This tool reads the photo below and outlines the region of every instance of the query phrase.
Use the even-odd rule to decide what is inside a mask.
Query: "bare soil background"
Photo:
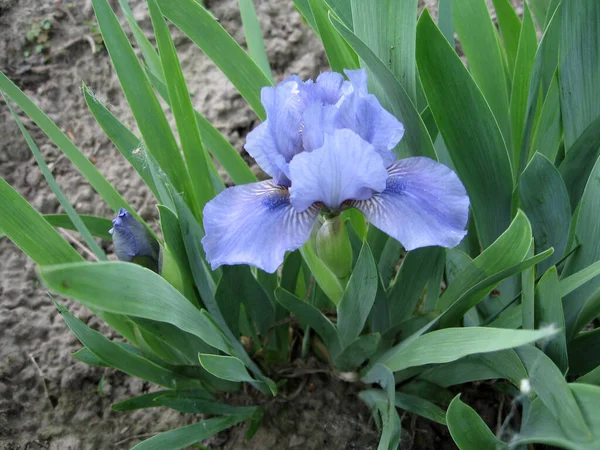
[[[0,449],[125,449],[154,434],[198,421],[201,417],[155,408],[127,413],[112,412],[110,404],[151,391],[156,387],[113,370],[88,366],[72,358],[71,353],[82,347],[66,327],[36,275],[35,264],[5,238],[0,240]],[[136,127],[105,49],[99,42],[90,0],[0,0],[0,68],[47,113],[145,219],[156,220],[155,200],[137,174],[106,137],[89,112],[79,89],[84,81],[109,108],[135,132]],[[290,385],[290,390],[302,388],[293,400],[271,403],[263,427],[249,444],[243,444],[243,426],[221,433],[206,443],[210,448],[263,449],[376,449],[378,435],[365,406],[358,400],[356,388],[321,374],[312,374],[302,385]],[[172,28],[175,41],[194,104],[241,153],[247,132],[259,123],[255,115],[227,79],[180,31]],[[289,0],[255,0],[276,81],[294,72],[307,79],[329,68],[319,40],[307,28]],[[63,212],[43,177],[5,104],[0,102],[0,175],[21,193],[41,213]],[[49,139],[24,115],[20,116],[39,146],[60,185],[78,212],[112,218],[113,213]],[[446,430],[421,421],[409,421],[406,448],[455,448]],[[204,3],[241,45],[245,43],[236,0],[211,0]],[[63,300],[69,309],[93,328],[114,339],[119,337],[77,302]],[[36,55],[35,46],[27,40],[27,33],[44,20],[51,22],[45,51]],[[150,19],[143,0],[129,1],[146,34],[151,35]],[[491,422],[497,406],[493,397],[487,404]]]

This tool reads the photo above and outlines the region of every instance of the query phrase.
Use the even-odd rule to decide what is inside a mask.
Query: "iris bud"
[[[346,228],[340,215],[338,215],[325,221],[319,230],[316,237],[316,247],[318,256],[330,269],[338,278],[343,279],[349,276],[352,270],[352,249]]]
[[[145,227],[139,222],[124,208],[120,208],[117,217],[112,221],[113,227],[108,232],[113,235],[113,240],[115,251],[119,260],[136,263],[157,272],[159,268],[159,244]]]

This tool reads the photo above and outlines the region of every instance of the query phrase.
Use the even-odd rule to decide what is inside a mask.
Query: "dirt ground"
[[[112,370],[87,366],[70,357],[81,346],[68,330],[36,276],[35,265],[7,239],[0,239],[0,449],[125,449],[156,433],[195,422],[200,418],[165,409],[156,408],[127,413],[111,412],[111,403],[148,392],[154,386]],[[61,128],[144,218],[157,219],[154,199],[141,180],[105,136],[88,111],[80,91],[82,80],[132,129],[136,128],[105,49],[99,41],[90,0],[0,0],[0,69],[27,93]],[[375,449],[378,437],[366,407],[357,399],[354,387],[314,373],[292,400],[272,403],[267,410],[264,426],[250,443],[244,444],[242,427],[221,433],[207,443],[211,448],[260,449]],[[240,152],[246,133],[258,123],[255,115],[216,67],[184,36],[174,28],[175,41],[195,106],[218,128]],[[304,78],[316,76],[328,66],[320,42],[302,22],[290,0],[255,0],[276,81],[294,72]],[[44,179],[5,104],[0,101],[0,175],[14,187],[41,213],[63,212]],[[61,187],[79,213],[111,217],[112,212],[48,138],[25,117],[21,116],[45,157]],[[414,431],[407,445],[416,448],[453,448],[446,432],[421,421],[405,424]],[[245,44],[236,0],[214,0],[204,2],[241,45]],[[71,311],[94,328],[113,338],[117,336],[83,307],[73,301],[64,300]],[[130,0],[135,16],[150,36],[151,23],[143,0]]]

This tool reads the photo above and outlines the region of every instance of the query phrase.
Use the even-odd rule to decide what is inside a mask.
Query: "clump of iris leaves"
[[[159,406],[210,417],[199,423],[162,433],[134,448],[185,448],[237,423],[248,422],[249,440],[264,416],[260,404],[241,407],[219,402],[220,393],[238,391],[245,382],[267,399],[276,396],[286,378],[275,378],[273,369],[298,356],[290,350],[290,331],[302,337],[304,354],[313,350],[342,379],[362,384],[361,398],[369,407],[381,432],[380,449],[397,449],[403,432],[398,410],[405,410],[446,426],[459,449],[508,448],[540,443],[571,449],[600,449],[600,335],[595,321],[600,312],[600,162],[600,4],[595,0],[528,0],[520,17],[507,0],[494,0],[496,26],[483,0],[439,0],[437,23],[426,10],[418,15],[417,0],[294,0],[296,8],[323,43],[332,71],[368,76],[369,104],[404,129],[403,136],[387,139],[381,150],[392,150],[400,168],[413,157],[443,171],[415,174],[413,187],[425,179],[437,193],[431,198],[410,190],[412,183],[386,184],[416,195],[414,205],[429,212],[417,220],[413,210],[386,210],[394,216],[388,228],[369,199],[385,197],[386,183],[363,176],[369,162],[344,161],[344,141],[351,155],[358,154],[351,133],[336,136],[338,163],[348,165],[351,197],[320,198],[307,180],[294,181],[300,164],[289,157],[256,161],[284,187],[253,209],[288,207],[289,231],[300,232],[290,217],[320,209],[323,214],[306,242],[267,221],[261,226],[248,221],[251,208],[238,198],[230,209],[218,204],[211,219],[202,215],[231,192],[258,194],[244,185],[258,181],[228,141],[192,105],[166,21],[180,28],[221,69],[263,122],[278,123],[267,115],[260,96],[274,83],[252,0],[239,0],[248,52],[242,49],[202,5],[194,0],[148,0],[156,44],[145,38],[125,0],[118,2],[141,56],[140,60],[107,0],[92,0],[99,28],[141,135],[133,134],[84,84],[82,92],[94,118],[159,200],[160,233],[148,226],[62,131],[2,73],[0,87],[8,104],[15,104],[61,149],[117,215],[113,228],[110,219],[77,214],[61,191],[16,112],[13,117],[67,214],[41,215],[4,181],[0,182],[0,230],[38,264],[40,276],[49,290],[83,303],[127,340],[115,343],[89,328],[57,302],[58,310],[84,347],[73,356],[86,363],[114,368],[161,386],[161,390],[112,405],[120,411]],[[471,406],[450,394],[449,387],[489,379],[521,410],[494,433]],[[463,205],[470,204],[465,236],[457,245],[430,221],[446,219],[449,173]],[[77,229],[97,262],[85,261],[54,227]],[[318,161],[312,177],[327,185],[327,171],[341,176],[316,149],[299,159]],[[110,261],[94,237],[112,239],[121,261]],[[170,128],[158,98],[170,105],[177,129]],[[311,200],[302,213],[290,211],[287,187],[295,203]],[[252,253],[250,235],[265,243],[264,253]],[[225,189],[215,160],[237,187]],[[362,149],[372,155],[378,144],[363,135]],[[401,240],[412,234],[431,238],[416,245]],[[281,142],[300,130],[276,129]],[[467,215],[459,211],[453,227],[462,227]],[[274,260],[269,256],[274,240],[281,243]],[[456,52],[455,32],[468,65]],[[226,227],[237,208],[247,209]],[[240,241],[227,234],[233,226]]]

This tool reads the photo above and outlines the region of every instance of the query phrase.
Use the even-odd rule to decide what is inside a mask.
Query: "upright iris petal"
[[[303,82],[296,76],[289,77],[275,87],[262,88],[261,96],[268,118],[248,135],[245,148],[274,180],[228,188],[208,203],[204,210],[204,226],[206,234],[202,241],[208,261],[213,269],[223,264],[250,264],[272,273],[283,261],[285,252],[297,249],[307,241],[321,209],[326,209],[329,217],[351,207],[361,210],[370,223],[398,240],[409,250],[424,246],[436,245],[451,247],[457,245],[466,233],[464,229],[468,218],[469,200],[462,184],[454,172],[433,160],[418,157],[397,161],[393,149],[403,136],[404,127],[395,117],[383,108],[375,96],[368,93],[365,70],[347,71],[348,82],[338,73],[322,73],[314,83],[310,80]]]

